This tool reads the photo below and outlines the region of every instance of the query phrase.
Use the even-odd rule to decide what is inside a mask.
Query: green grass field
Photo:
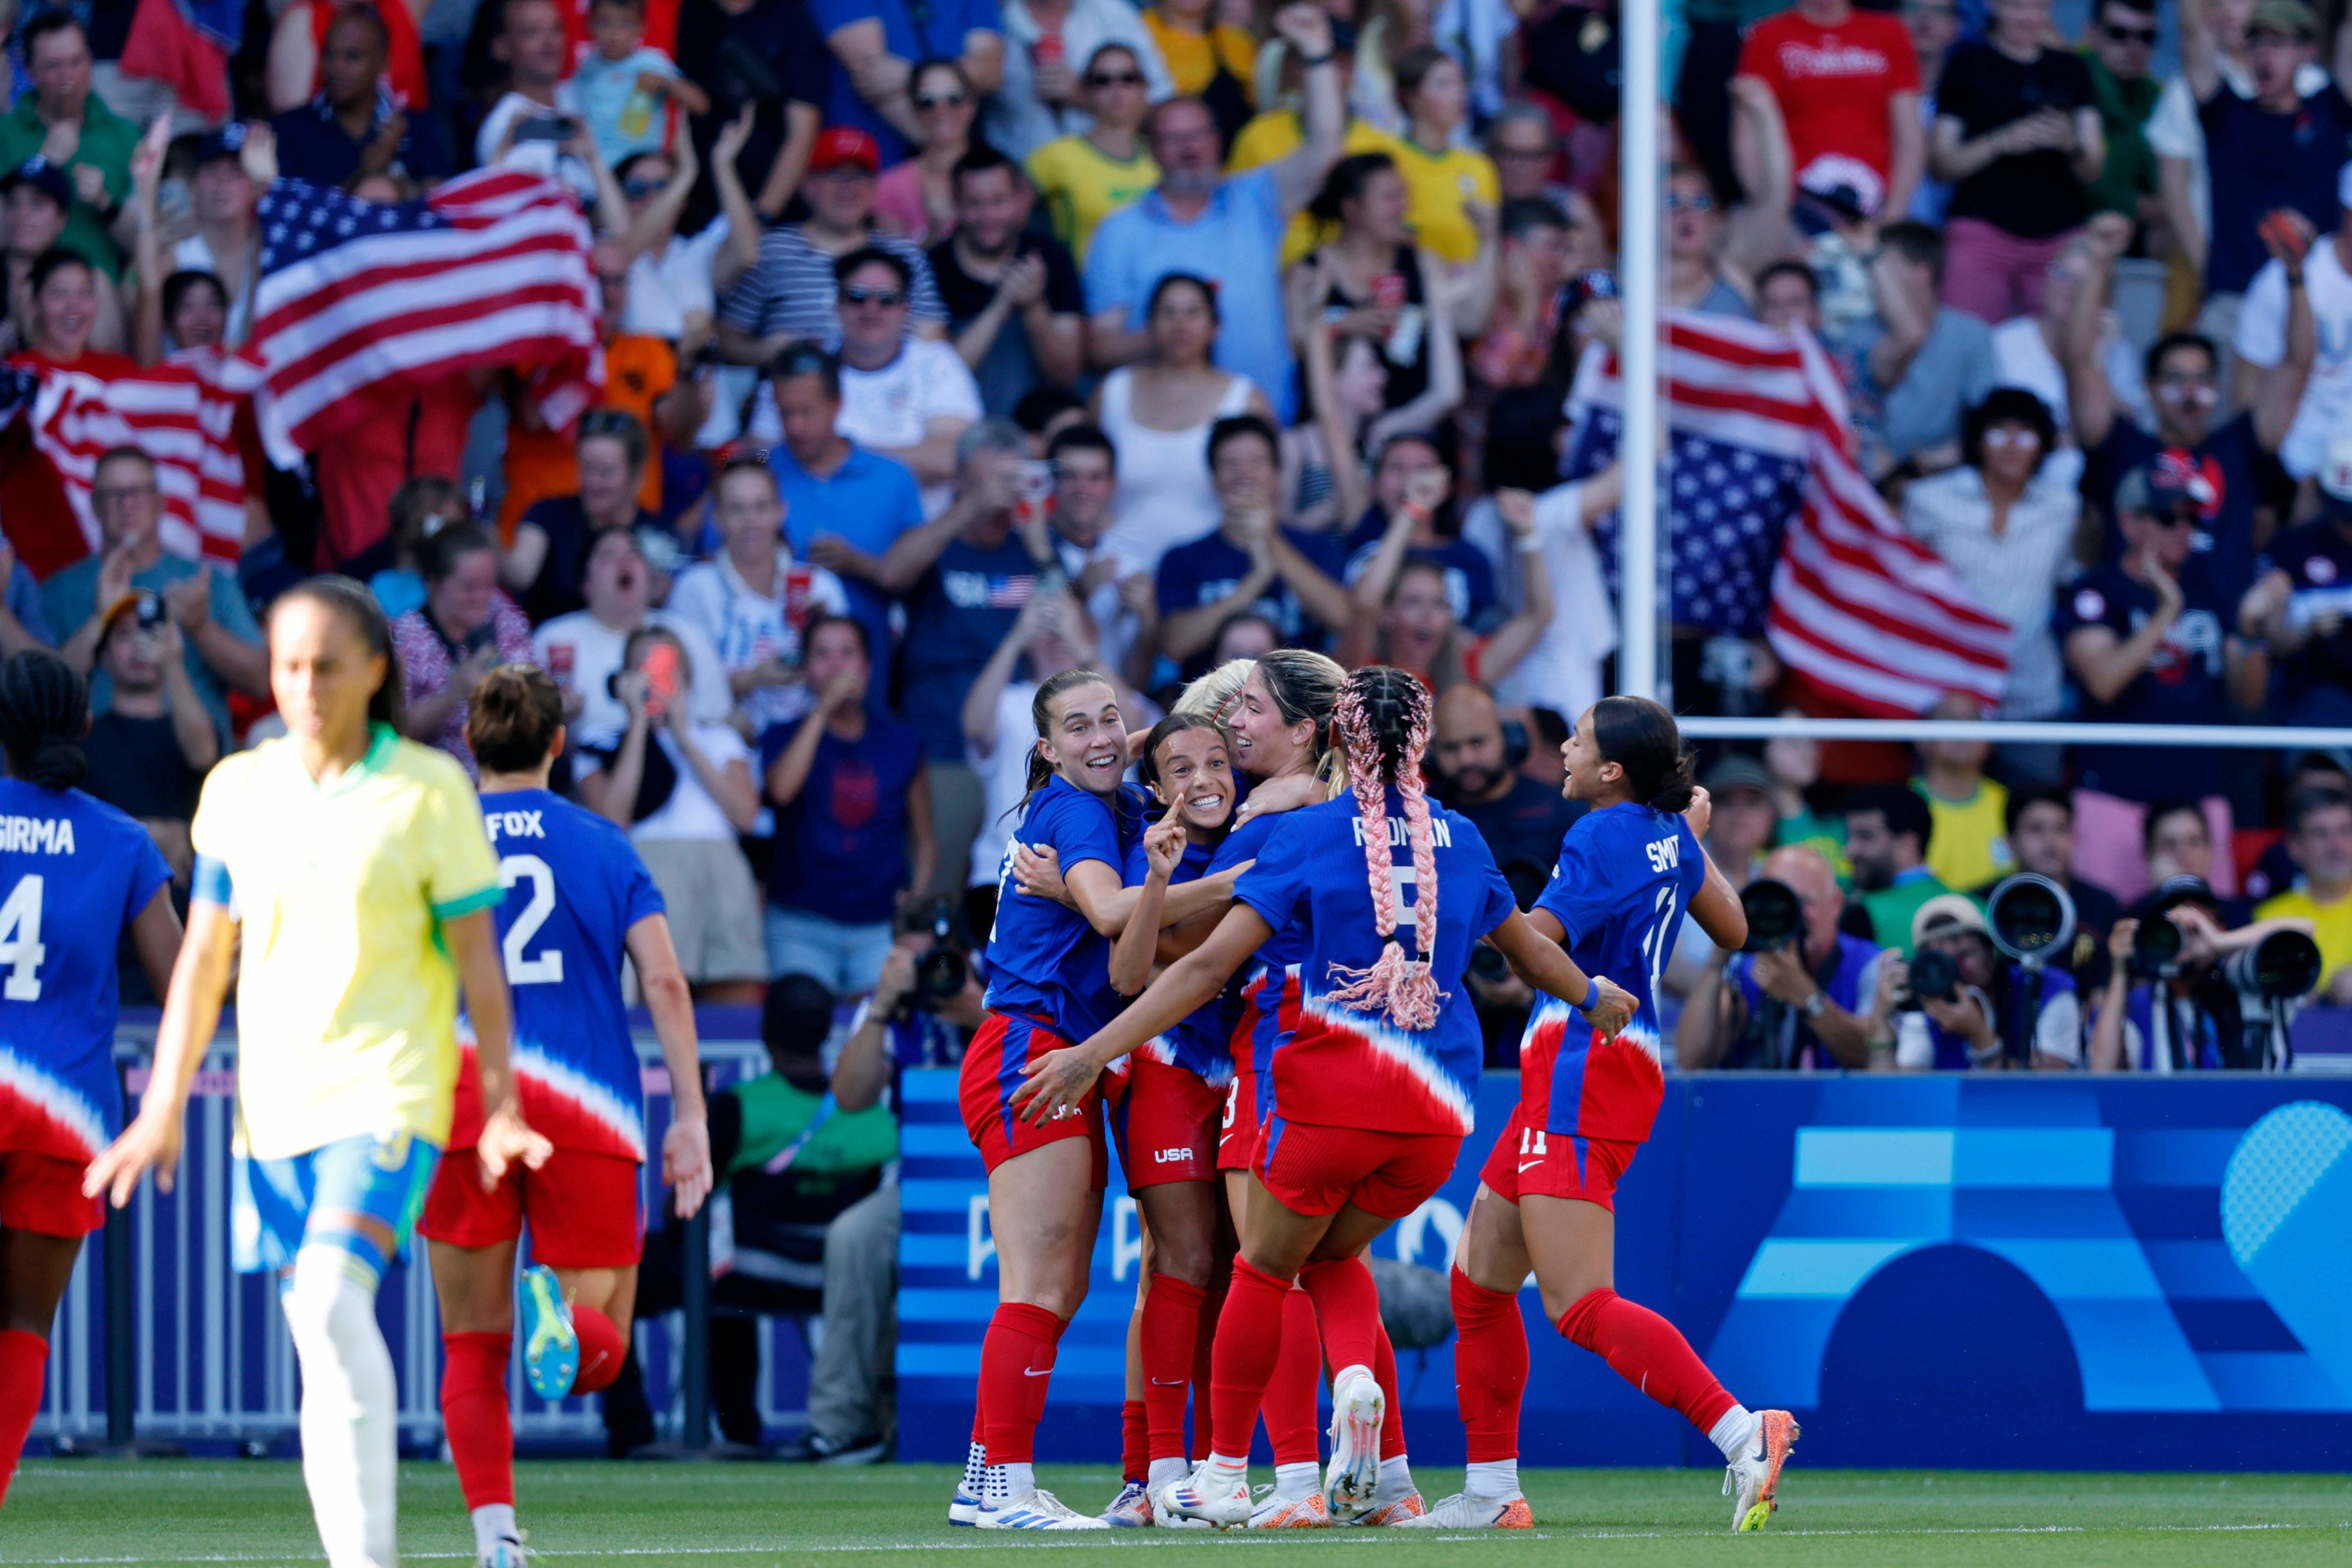
[[[1763,1536],[1731,1537],[1714,1472],[1535,1470],[1527,1485],[1540,1527],[1535,1531],[1444,1537],[1381,1530],[1215,1536],[1151,1531],[1005,1537],[949,1528],[943,1516],[955,1475],[942,1466],[819,1469],[757,1465],[630,1465],[583,1462],[520,1466],[520,1508],[534,1550],[553,1565],[680,1563],[707,1568],[837,1560],[842,1554],[954,1552],[959,1568],[978,1568],[1043,1552],[1080,1551],[1345,1552],[1347,1563],[1676,1564],[1729,1562],[2019,1568],[2040,1563],[2149,1568],[2179,1563],[2345,1564],[2352,1562],[2352,1481],[2341,1477],[2239,1475],[2136,1476],[1790,1470],[1780,1511]],[[291,1563],[320,1562],[297,1466],[287,1461],[67,1461],[26,1464],[0,1520],[0,1563]],[[446,1465],[403,1467],[403,1555],[407,1562],[471,1562],[470,1540],[453,1472]],[[1049,1468],[1043,1479],[1073,1504],[1099,1508],[1114,1489],[1109,1470]],[[1458,1472],[1424,1475],[1424,1486],[1458,1485]]]

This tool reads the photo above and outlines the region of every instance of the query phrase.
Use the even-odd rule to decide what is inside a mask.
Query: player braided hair
[[[1415,676],[1391,666],[1373,665],[1350,673],[1334,707],[1333,721],[1344,746],[1348,779],[1356,798],[1375,918],[1384,945],[1377,961],[1366,969],[1332,965],[1332,977],[1342,982],[1328,998],[1362,1011],[1381,1010],[1400,1028],[1418,1030],[1433,1026],[1442,999],[1430,964],[1437,935],[1438,893],[1433,825],[1421,768],[1429,735],[1432,705],[1426,689]],[[1386,788],[1392,783],[1401,794],[1414,875],[1413,922],[1417,957],[1408,960],[1395,936],[1398,912],[1386,805]]]
[[[1089,669],[1080,668],[1062,671],[1041,683],[1032,701],[1032,716],[1038,740],[1050,737],[1055,703],[1066,692],[1089,684],[1099,684],[1117,691],[1108,676]],[[1050,781],[1055,768],[1033,743],[1030,752],[1023,798],[1013,815],[1024,813],[1031,799]]]
[[[1337,795],[1342,782],[1343,760],[1330,742],[1328,733],[1337,703],[1349,678],[1347,670],[1327,655],[1304,650],[1284,648],[1273,650],[1255,663],[1255,674],[1274,701],[1286,727],[1307,719],[1313,723],[1311,771]]]
[[[383,657],[385,664],[383,678],[369,697],[366,715],[369,724],[400,728],[404,682],[397,651],[392,639],[389,622],[374,596],[365,585],[348,576],[330,573],[303,579],[284,591],[271,606],[272,612],[296,598],[308,598],[340,615],[360,636],[370,655]]]
[[[82,740],[89,721],[87,683],[59,655],[46,649],[32,647],[0,660],[0,750],[5,750],[9,774],[44,789],[65,790],[79,784],[88,770]]]
[[[1595,747],[1603,761],[1618,763],[1623,770],[1628,796],[1634,801],[1668,813],[1680,813],[1691,806],[1695,794],[1695,754],[1684,747],[1673,715],[1658,703],[1643,697],[1614,695],[1600,699],[1591,710]]]

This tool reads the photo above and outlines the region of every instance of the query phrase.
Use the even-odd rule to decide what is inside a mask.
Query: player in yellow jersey
[[[392,1362],[374,1315],[375,1288],[414,1226],[450,1128],[459,1057],[454,1026],[462,982],[477,1040],[485,1120],[476,1151],[486,1186],[517,1162],[536,1169],[551,1150],[520,1118],[509,1064],[510,1007],[491,912],[502,892],[478,806],[464,774],[446,754],[400,738],[395,727],[401,682],[383,615],[362,584],[339,577],[300,583],[276,601],[268,624],[272,691],[289,734],[223,761],[207,779],[191,832],[197,856],[190,918],[159,1030],[152,1085],[132,1124],[89,1169],[84,1190],[125,1206],[148,1169],[167,1190],[178,1157],[189,1085],[214,1036],[240,936],[238,1119],[233,1231],[239,1269],[277,1270],[303,1378],[300,1426],[306,1481],[331,1568],[394,1568],[397,1398]]]

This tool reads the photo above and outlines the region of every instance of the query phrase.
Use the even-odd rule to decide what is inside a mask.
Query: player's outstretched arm
[[[204,897],[204,862],[200,862],[197,895],[171,973],[148,1088],[137,1115],[121,1136],[88,1168],[82,1187],[86,1197],[105,1194],[115,1207],[126,1207],[142,1175],[153,1169],[159,1191],[171,1191],[183,1135],[184,1105],[196,1071],[216,1031],[235,948],[236,923],[226,903]],[[146,931],[151,916],[143,911],[134,927],[143,960],[150,958],[162,933]]]
[[[646,915],[629,928],[625,940],[671,1082],[673,1114],[663,1142],[663,1182],[673,1189],[675,1212],[682,1218],[692,1217],[710,1192],[714,1181],[696,1026],[689,988],[676,954],[665,915]]]
[[[1634,998],[1604,977],[1588,977],[1555,940],[1549,939],[1518,911],[1515,910],[1485,938],[1504,956],[1515,973],[1529,986],[1576,1006],[1605,1036],[1615,1036],[1632,1020],[1635,1008]]]
[[[509,1165],[519,1161],[530,1170],[541,1167],[552,1153],[551,1143],[528,1127],[520,1113],[510,1061],[512,1010],[491,910],[480,908],[443,925],[445,941],[456,965],[475,1036],[484,1119],[476,1151],[485,1190],[493,1190]]]

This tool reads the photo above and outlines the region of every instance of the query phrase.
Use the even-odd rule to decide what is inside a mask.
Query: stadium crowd
[[[903,1069],[953,1061],[981,1015],[978,954],[1001,896],[1039,684],[1079,666],[1109,673],[1139,734],[1193,675],[1285,646],[1410,670],[1437,696],[1432,780],[1532,903],[1577,808],[1560,799],[1560,742],[1613,677],[1616,465],[1577,465],[1580,382],[1617,343],[1617,7],[1570,0],[253,0],[210,82],[151,75],[170,5],[21,0],[0,142],[11,364],[104,382],[249,334],[272,176],[401,204],[473,167],[515,163],[568,184],[593,218],[604,379],[593,408],[551,422],[529,364],[405,388],[296,464],[240,424],[246,530],[233,563],[173,536],[155,455],[117,446],[89,467],[87,520],[22,417],[0,437],[0,652],[50,645],[92,681],[89,790],[144,822],[185,890],[198,787],[220,758],[272,731],[258,613],[292,581],[331,570],[366,581],[394,624],[407,733],[466,764],[468,696],[500,664],[540,665],[562,689],[571,737],[556,788],[627,831],[664,895],[683,971],[701,1000],[766,1004],[775,1082],[712,1114],[722,1174],[751,1174],[833,1110],[822,1201],[848,1222],[801,1260],[826,1296],[809,1458],[876,1455],[889,1427],[883,1375],[896,1199],[861,1122]],[[1932,716],[2174,725],[2352,723],[2352,22],[2297,0],[1688,0],[1674,99],[1663,280],[1673,308],[1761,323],[1819,344],[1871,484],[2010,632],[1999,706],[1951,695]],[[1769,878],[1798,894],[1801,927],[1774,951],[1723,953],[1690,922],[1663,971],[1670,1066],[2147,1070],[2241,1065],[2245,1019],[2219,967],[2277,921],[2301,922],[2321,948],[2320,1004],[2352,1007],[2352,785],[2340,757],[2131,746],[1861,745],[1789,740],[1709,754],[1710,852],[1736,885]],[[1770,574],[1672,629],[1675,707],[1699,715],[1818,711],[1766,637]],[[1990,940],[1981,894],[2016,870],[2063,884],[2080,919],[2073,948],[2031,988]],[[1499,966],[1472,972],[1492,1064],[1511,1066],[1533,994]],[[1910,1000],[1924,952],[1953,960],[1958,987]],[[2160,970],[2135,956],[2148,922],[2181,934]],[[1667,530],[1701,526],[1672,486]]]

